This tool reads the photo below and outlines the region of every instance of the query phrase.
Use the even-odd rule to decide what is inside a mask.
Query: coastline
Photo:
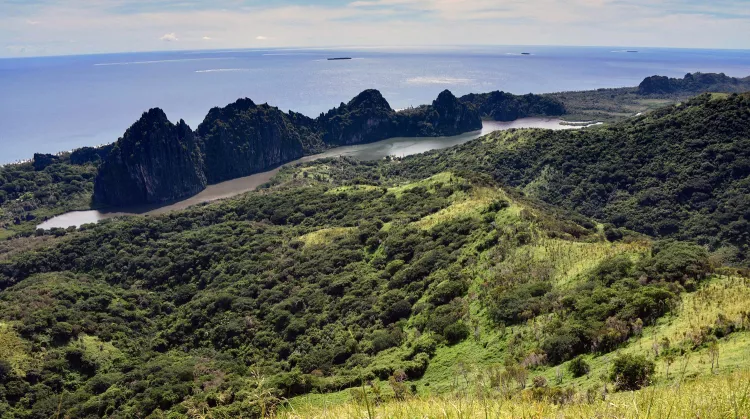
[[[397,137],[370,143],[337,147],[319,153],[306,156],[284,163],[269,170],[211,185],[196,195],[170,203],[116,208],[102,208],[67,212],[50,218],[37,225],[37,228],[44,229],[76,227],[118,217],[139,215],[152,216],[183,209],[193,206],[229,198],[255,190],[260,186],[270,181],[283,167],[322,159],[346,156],[366,160],[375,160],[389,156],[401,157],[454,146],[465,143],[496,131],[516,129],[554,129],[559,130],[582,129],[589,125],[567,125],[561,118],[531,117],[508,122],[492,121],[483,121],[483,129],[450,137],[417,137],[411,138]]]

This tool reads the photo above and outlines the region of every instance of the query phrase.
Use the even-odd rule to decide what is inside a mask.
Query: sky
[[[0,0],[0,57],[59,55],[146,51],[289,47],[460,45],[571,45],[750,49],[750,0],[310,0],[212,0]]]

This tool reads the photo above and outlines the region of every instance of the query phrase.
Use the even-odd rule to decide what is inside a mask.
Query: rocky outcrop
[[[433,102],[431,108],[426,112],[425,119],[423,126],[430,126],[432,130],[419,132],[421,136],[448,136],[457,135],[466,132],[479,130],[483,127],[479,112],[473,107],[460,102],[450,91],[446,90],[439,94],[438,98]]]
[[[539,116],[560,116],[566,113],[563,103],[553,98],[545,96],[532,94],[522,95],[515,95],[500,91],[489,92],[491,93],[477,94],[471,94],[461,97],[461,102],[472,105],[485,117],[498,121],[513,121],[520,118]]]
[[[401,136],[448,136],[481,129],[482,123],[478,112],[470,105],[462,103],[448,91],[444,91],[431,105],[404,112],[395,112],[377,90],[366,90],[350,101],[314,119],[293,112],[285,113],[266,104],[257,105],[249,99],[242,99],[223,108],[212,108],[194,134],[184,122],[173,125],[160,109],[153,109],[143,115],[106,154],[95,181],[94,199],[97,203],[115,206],[166,202],[195,194],[207,185],[264,171],[303,156],[341,145],[360,144]],[[95,159],[97,153],[88,150],[80,155],[81,160]]]
[[[347,104],[342,104],[317,118],[316,122],[324,143],[335,146],[343,145],[369,143],[396,136],[398,127],[395,112],[378,90],[365,90],[354,98]]]
[[[182,119],[177,125],[171,123],[161,109],[151,109],[142,116],[116,143],[99,169],[94,186],[94,201],[99,204],[119,206],[166,202],[193,195],[204,189],[207,183],[203,168],[202,156],[193,132]]]
[[[449,136],[482,129],[482,123],[480,115],[472,106],[462,103],[448,90],[443,91],[432,104],[397,112],[392,109],[388,103],[377,90],[368,90],[363,92],[347,104],[343,104],[318,118],[317,122],[324,142],[329,145],[339,145],[367,143],[394,137],[422,137]]]
[[[263,171],[303,156],[303,145],[299,132],[287,116],[277,108],[266,105],[257,105],[249,99],[242,99],[224,108],[213,108],[197,129],[208,183],[215,183]]]

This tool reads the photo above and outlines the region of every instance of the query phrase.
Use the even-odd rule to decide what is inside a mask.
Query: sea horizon
[[[113,143],[144,112],[153,107],[162,107],[172,121],[184,120],[194,129],[213,106],[225,106],[243,97],[313,117],[349,100],[364,89],[379,89],[395,110],[430,103],[440,91],[448,89],[458,96],[500,90],[516,94],[541,93],[635,86],[644,78],[655,74],[679,78],[689,72],[721,72],[734,77],[750,77],[750,50],[600,46],[486,45],[439,46],[293,47],[130,52],[53,56],[0,58],[0,87],[5,93],[0,100],[0,164],[30,159],[35,152],[55,154],[81,147]],[[332,56],[350,56],[355,59],[336,62],[326,61]]]

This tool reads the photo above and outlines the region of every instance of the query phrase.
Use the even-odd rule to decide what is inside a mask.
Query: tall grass
[[[745,371],[721,376],[708,376],[692,381],[678,381],[673,384],[646,388],[636,392],[617,393],[604,396],[597,394],[578,395],[572,402],[561,405],[555,404],[547,400],[534,400],[531,390],[520,392],[508,398],[499,393],[480,389],[470,394],[463,392],[449,395],[416,397],[402,401],[389,401],[376,406],[366,406],[360,403],[350,402],[341,405],[324,407],[313,405],[282,409],[275,418],[281,419],[388,418],[396,419],[429,418],[481,419],[496,418],[616,418],[620,419],[639,418],[698,418],[702,419],[719,418],[750,418],[750,372]]]

